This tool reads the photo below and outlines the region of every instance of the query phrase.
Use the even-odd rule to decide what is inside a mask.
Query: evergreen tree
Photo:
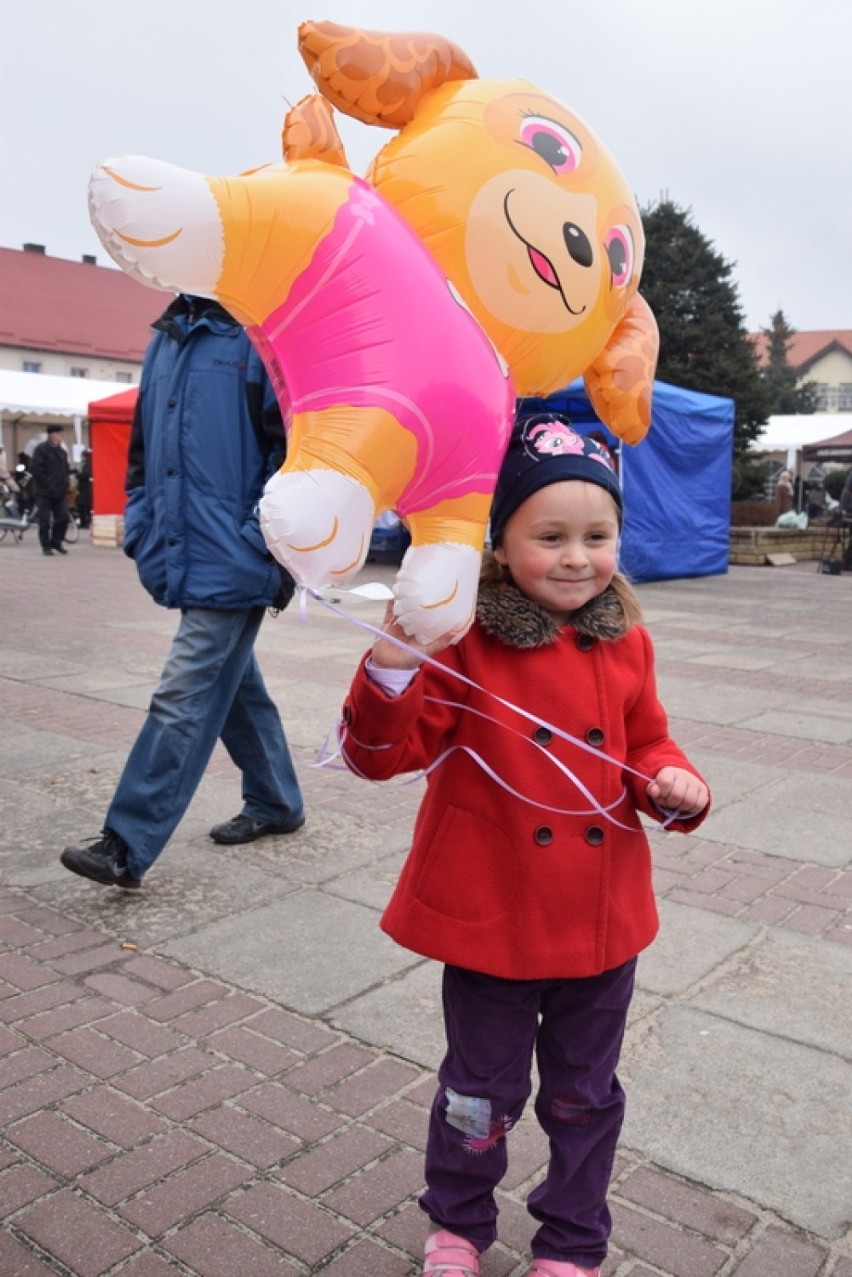
[[[771,318],[771,327],[761,329],[767,340],[766,361],[761,372],[767,395],[768,410],[770,414],[807,414],[816,411],[816,393],[813,384],[797,385],[797,372],[790,364],[788,354],[790,343],[797,331],[788,325],[783,311],[779,310]]]
[[[640,291],[653,310],[660,330],[661,349],[657,375],[660,379],[688,389],[729,397],[735,401],[735,453],[743,454],[768,417],[766,389],[759,371],[757,356],[746,329],[735,286],[731,278],[732,268],[692,222],[690,213],[666,198],[641,210],[647,245]]]

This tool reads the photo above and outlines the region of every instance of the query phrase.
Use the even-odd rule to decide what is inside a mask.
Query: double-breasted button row
[[[552,828],[544,824],[535,829],[533,836],[536,843],[541,846],[547,846],[551,844],[554,838],[554,833]],[[604,840],[605,835],[602,827],[595,825],[587,827],[584,836],[586,841],[592,846],[599,846]]]
[[[598,747],[604,743],[605,737],[604,731],[599,726],[593,726],[586,731],[585,736],[586,741],[593,746]],[[538,744],[543,746],[549,744],[553,738],[553,734],[551,730],[544,726],[539,726],[532,732],[532,739]]]

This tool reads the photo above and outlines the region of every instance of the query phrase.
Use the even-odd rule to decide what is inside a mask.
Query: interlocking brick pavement
[[[0,1256],[1,1277],[168,1277],[240,1277],[245,1273],[283,1277],[408,1277],[419,1270],[424,1218],[416,1206],[433,1072],[331,1025],[155,951],[127,949],[116,911],[96,916],[76,898],[57,903],[51,880],[38,877],[0,887]],[[62,661],[86,665],[87,638],[78,616],[91,625],[120,605],[127,624],[98,633],[100,667],[130,659],[138,665],[140,686],[151,687],[162,661],[172,618],[155,615],[114,554],[81,544],[53,579],[52,608],[63,624],[46,627],[27,605],[45,567],[32,547],[0,547],[10,625],[0,683],[6,732],[44,731],[111,756],[127,751],[141,722],[143,699],[125,705],[76,688]],[[829,1238],[803,1231],[741,1194],[692,1182],[624,1149],[616,1159],[612,1197],[615,1230],[604,1277],[852,1277],[850,1235]],[[846,947],[852,934],[852,871],[699,836],[688,840],[657,830],[651,834],[660,898],[733,919]],[[704,757],[849,781],[852,767],[848,745],[694,719],[676,714],[675,734]],[[698,664],[677,654],[683,630],[662,616],[653,626],[663,675],[702,686],[775,692],[782,686],[839,708],[852,704],[852,683],[790,670],[814,645],[787,635],[770,639],[783,672]],[[526,1116],[511,1136],[509,1172],[500,1191],[501,1240],[483,1259],[483,1277],[521,1277],[532,1226],[523,1202],[545,1163],[545,1150],[535,1122]],[[0,771],[7,840],[14,849],[16,785],[62,810],[78,810],[68,768],[14,770]],[[357,816],[365,802],[362,784],[345,773],[310,770],[315,745],[293,744],[309,807]],[[323,679],[342,688],[352,667],[351,645],[330,643],[326,655],[265,650],[261,661],[272,680]],[[374,827],[407,833],[420,793],[415,785],[369,792]],[[59,672],[9,674],[9,661],[32,650]],[[231,779],[230,761],[219,751],[208,774]],[[749,644],[733,625],[725,635],[730,651]],[[688,585],[677,604],[690,613]]]
[[[0,1004],[8,1015],[0,1037],[0,1110],[4,1115],[0,1179],[6,1234],[0,1252],[0,1272],[16,1277],[43,1272],[78,1275],[189,1273],[212,1277],[249,1273],[410,1274],[422,1239],[422,1218],[413,1201],[421,1188],[422,1156],[432,1073],[161,958],[132,955],[82,925],[63,934],[80,938],[80,953],[113,951],[94,977],[86,963],[70,978],[49,938],[60,923],[47,908],[35,912],[25,892],[2,891],[3,917],[27,930],[9,929],[26,961],[7,969]],[[660,1273],[670,1277],[828,1273],[833,1258],[831,1246],[807,1237],[741,1199],[704,1189],[622,1153],[613,1186],[614,1246],[603,1272],[609,1277]],[[501,1239],[482,1264],[486,1277],[520,1273],[531,1228],[522,1200],[544,1163],[536,1126],[525,1118],[513,1136],[509,1174],[501,1192]],[[91,979],[123,979],[131,966],[136,987],[131,1007],[117,997],[86,995]],[[60,992],[66,1003],[35,1011],[9,975]],[[228,1028],[209,1029],[191,1008],[231,1003]],[[88,1004],[86,1027],[67,1031],[60,1014]],[[69,1069],[69,1038],[85,1033],[84,1049],[75,1042]],[[45,1032],[44,1014],[55,1016],[54,1032]]]

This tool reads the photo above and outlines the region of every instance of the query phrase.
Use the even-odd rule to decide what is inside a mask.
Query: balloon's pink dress
[[[491,494],[508,438],[514,407],[513,384],[483,329],[459,300],[425,248],[393,208],[362,180],[355,178],[348,198],[283,304],[250,333],[279,391],[285,381],[294,414],[338,407],[350,409],[365,409],[356,428],[370,430],[369,409],[390,413],[417,441],[417,468],[393,505],[405,517],[471,493]],[[388,263],[406,262],[405,273],[388,269]],[[358,456],[359,445],[353,440],[347,448]]]

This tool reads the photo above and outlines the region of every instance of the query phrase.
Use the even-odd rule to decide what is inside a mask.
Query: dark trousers
[[[518,1122],[531,1092],[532,1053],[536,1054],[540,1083],[534,1110],[550,1144],[550,1161],[544,1181],[528,1196],[528,1209],[540,1225],[531,1243],[534,1256],[594,1267],[604,1259],[612,1223],[606,1200],[626,1100],[615,1073],[633,990],[636,959],[620,967],[588,979],[509,981],[450,966],[444,970],[443,1001],[448,1050],[438,1074],[439,1088],[432,1106],[426,1156],[426,1191],[419,1203],[435,1224],[466,1238],[482,1252],[497,1239],[495,1190],[507,1170],[507,1132]]]
[[[61,545],[68,525],[69,514],[66,499],[62,497],[57,498],[38,496],[37,501],[39,538],[42,549],[56,548]]]
[[[91,506],[91,495],[78,490],[76,504],[76,508],[78,513],[81,528],[86,529],[90,528],[92,511]]]

